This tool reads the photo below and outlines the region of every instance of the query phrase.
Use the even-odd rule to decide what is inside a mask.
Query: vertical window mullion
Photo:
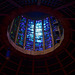
[[[45,43],[44,32],[43,21],[42,19],[42,26],[43,38],[43,50],[45,50]]]
[[[14,19],[11,24],[9,32],[11,32],[12,27],[14,22]]]
[[[52,39],[53,48],[54,46],[54,40],[52,28],[51,23],[50,17],[49,19],[50,27]]]
[[[35,20],[34,22],[34,36],[33,47],[33,51],[35,51]]]
[[[24,39],[23,47],[25,50],[26,39],[27,27],[28,23],[28,19],[27,18],[26,27]]]
[[[59,26],[58,25],[59,36],[61,39],[61,34]]]
[[[20,18],[17,30],[15,38],[15,42],[16,44],[18,33],[20,25],[21,15]]]

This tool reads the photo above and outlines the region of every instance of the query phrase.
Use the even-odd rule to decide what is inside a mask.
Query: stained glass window
[[[22,47],[23,47],[24,39],[26,27],[26,18],[22,16],[20,22],[20,24],[18,34],[17,40],[16,44]]]
[[[35,25],[35,51],[39,51],[43,50],[43,38],[42,25],[42,20],[36,20]]]
[[[10,34],[11,39],[14,41],[15,41],[15,37],[18,25],[19,24],[20,16],[18,16],[18,17],[14,19],[14,21]]]
[[[45,44],[45,48],[48,49],[46,48],[51,48],[52,46],[52,40],[50,28],[49,18],[47,18],[43,20],[44,32]]]
[[[54,44],[58,43],[57,40],[58,39],[60,39],[59,35],[59,31],[58,28],[59,24],[57,20],[53,17],[50,17],[51,21],[51,23],[53,34],[54,40]]]
[[[42,20],[36,20],[28,19],[24,17],[26,15],[23,16],[19,16],[13,20],[13,21],[10,27],[8,27],[9,32],[8,30],[9,33],[10,31],[10,37],[13,42],[20,47],[26,50],[32,50],[32,52],[35,51],[43,51],[45,47],[45,49],[46,49],[56,46],[54,45],[60,42],[60,38],[62,37],[63,32],[63,28],[60,23],[55,17],[49,17],[51,18],[48,17]],[[51,48],[53,49],[55,48]]]
[[[28,19],[27,29],[27,33],[26,36],[27,34],[26,38],[26,42],[25,49],[28,50],[33,50],[33,45],[34,33],[34,20]]]

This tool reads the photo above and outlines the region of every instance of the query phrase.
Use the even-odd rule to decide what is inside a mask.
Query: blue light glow
[[[25,17],[21,17],[20,25],[18,33],[17,41],[16,44],[22,47],[23,47],[24,39],[25,32],[26,28],[26,18]]]
[[[28,19],[27,31],[26,42],[25,49],[28,50],[33,50],[33,45],[34,33],[34,20],[32,20]]]
[[[15,41],[15,37],[17,29],[19,22],[20,16],[18,16],[18,17],[14,19],[14,21],[11,31],[10,36],[13,41]]]
[[[52,46],[52,40],[51,33],[50,29],[49,18],[47,18],[43,20],[44,32],[45,44],[45,46],[46,50],[47,48],[51,48]]]
[[[58,37],[59,39],[59,32],[57,35],[56,31],[58,30],[58,23],[56,23],[56,19],[54,17],[50,17],[51,23],[53,34],[54,40],[54,44],[58,43],[57,42]]]
[[[57,19],[51,16],[50,18],[48,17],[42,20],[36,20],[26,19],[24,16],[26,15],[22,16],[18,16],[18,17],[14,19],[13,25],[9,27],[9,31],[11,31],[10,34],[10,39],[11,37],[12,41],[16,43],[16,45],[17,45],[25,49],[26,50],[32,50],[32,52],[34,47],[35,51],[43,51],[43,48],[47,49],[52,47],[56,44],[60,42],[61,37],[63,33],[63,28],[60,24],[58,20],[57,22]],[[45,46],[46,47],[43,47],[43,43]],[[10,28],[11,27],[13,28]]]
[[[36,20],[35,27],[35,51],[39,51],[43,50],[43,38],[42,25],[42,20]]]

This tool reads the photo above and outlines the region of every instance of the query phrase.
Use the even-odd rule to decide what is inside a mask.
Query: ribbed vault
[[[74,68],[75,64],[75,26],[74,28],[75,20],[75,1],[69,0],[17,0],[19,1],[15,0],[0,0],[0,74],[3,75],[58,75],[56,74],[61,75],[74,75],[75,73],[75,66]],[[64,37],[65,37],[60,47],[57,48],[54,52],[46,54],[46,55],[35,56],[25,55],[17,51],[12,47],[8,41],[6,31],[7,33],[7,28],[9,24],[10,24],[13,19],[14,18],[22,13],[23,13],[23,9],[26,9],[26,12],[30,11],[26,8],[32,7],[34,10],[34,6],[37,5],[37,8],[40,8],[42,5],[42,8],[47,10],[47,11],[49,10],[56,11],[58,11],[54,13],[58,13],[55,15],[53,12],[53,14],[49,13],[52,15],[54,14],[55,18],[56,16],[60,21],[61,19],[61,23],[63,23],[64,31],[65,32]],[[10,51],[10,57],[8,58],[7,59],[6,54],[9,49]],[[37,10],[42,12],[42,11],[46,13],[46,11],[40,9]],[[59,15],[58,12],[61,14],[63,15]],[[18,14],[17,12],[18,10]],[[49,9],[46,9],[47,8]],[[31,10],[32,12],[32,9]],[[36,12],[36,9],[35,10]],[[62,17],[64,18],[61,18]]]

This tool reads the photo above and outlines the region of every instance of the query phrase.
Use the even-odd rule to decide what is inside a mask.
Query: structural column
[[[33,47],[33,51],[35,51],[35,22],[37,21],[34,21],[34,36]]]
[[[58,24],[58,26],[59,36],[61,39],[61,34],[60,29]]]
[[[43,38],[43,50],[45,50],[45,43],[44,32],[43,21],[42,19],[42,26]]]

